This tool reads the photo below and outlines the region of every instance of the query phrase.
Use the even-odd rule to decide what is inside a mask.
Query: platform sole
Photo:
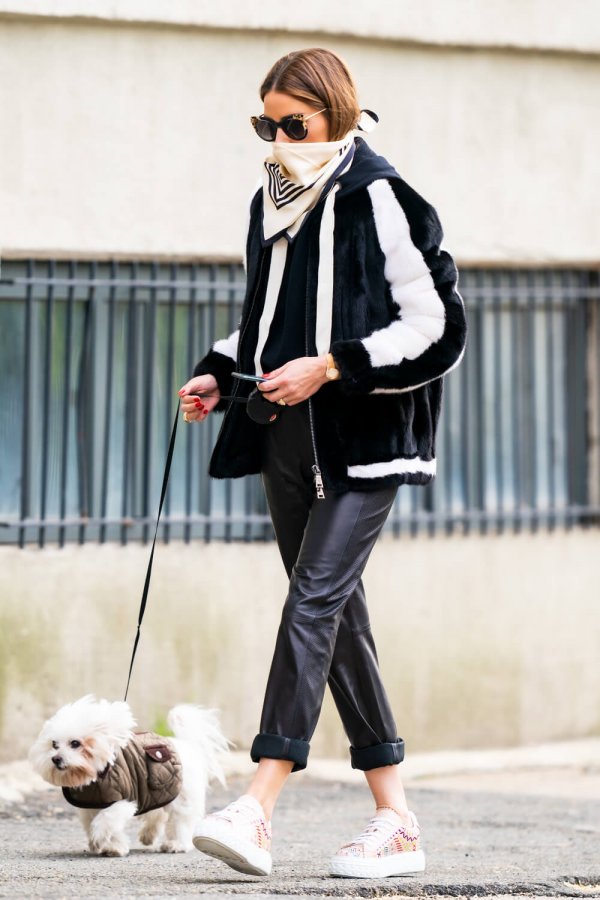
[[[374,859],[363,859],[358,857],[338,856],[332,858],[330,864],[330,875],[352,878],[378,878],[419,874],[425,870],[425,855],[423,849],[413,851],[407,851]]]
[[[247,874],[265,876],[270,874],[272,866],[271,854],[267,851],[246,840],[236,838],[226,826],[222,828],[216,823],[211,823],[203,827],[202,832],[193,837],[193,844],[196,849],[214,858],[221,860],[237,871]]]

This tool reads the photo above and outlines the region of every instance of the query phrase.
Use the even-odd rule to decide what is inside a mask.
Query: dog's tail
[[[225,777],[221,762],[232,744],[222,733],[218,719],[218,712],[213,709],[207,709],[196,705],[186,704],[180,704],[169,711],[167,721],[169,726],[176,738],[184,740],[198,748],[204,758],[209,778],[215,778],[225,787]]]

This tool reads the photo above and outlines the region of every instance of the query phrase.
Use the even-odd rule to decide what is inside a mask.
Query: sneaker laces
[[[237,816],[242,816],[248,821],[252,818],[262,818],[266,823],[266,818],[260,804],[253,798],[248,795],[245,795],[232,802],[223,809],[212,814],[231,823],[232,823]]]
[[[356,838],[351,841],[351,844],[363,844],[366,850],[374,850],[380,843],[382,838],[386,836],[398,827],[398,823],[393,822],[389,817],[382,815],[375,815],[360,834]]]

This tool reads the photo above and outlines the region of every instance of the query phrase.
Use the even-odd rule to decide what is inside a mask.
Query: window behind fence
[[[0,283],[0,340],[3,380],[0,402],[0,541],[17,544],[146,540],[151,536],[170,430],[177,403],[177,391],[213,340],[236,329],[245,288],[242,266],[186,264],[22,260],[3,262]],[[461,366],[446,378],[444,406],[437,438],[438,476],[426,487],[402,486],[387,526],[394,534],[539,529],[598,523],[600,519],[600,294],[598,272],[582,270],[490,270],[461,268],[460,289],[466,304],[469,329],[467,351]],[[215,413],[203,425],[180,429],[161,529],[164,539],[271,539],[272,531],[259,478],[225,481],[210,480],[205,471],[222,417]]]

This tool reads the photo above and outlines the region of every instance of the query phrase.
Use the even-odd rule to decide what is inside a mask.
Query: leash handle
[[[140,630],[146,607],[150,583],[155,547],[159,523],[167,488],[175,444],[179,415],[179,402],[178,402],[170,439],[164,471],[159,505],[151,551],[148,564],[138,617],[137,629],[134,641],[124,698],[126,702],[135,658],[140,636]]]

